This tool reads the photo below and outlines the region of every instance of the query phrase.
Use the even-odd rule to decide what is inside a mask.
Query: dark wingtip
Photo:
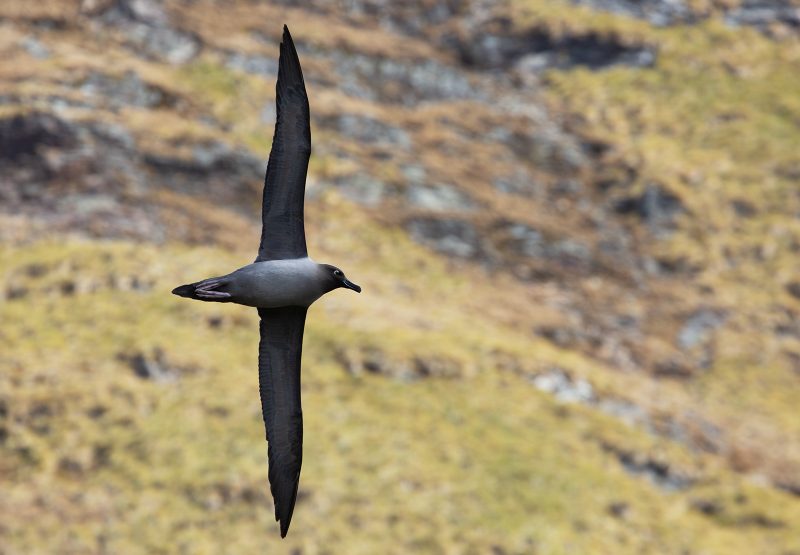
[[[289,31],[288,26],[284,25],[282,40],[280,46],[279,63],[278,80],[276,86],[276,90],[279,97],[290,89],[299,86],[305,95],[304,81],[298,55],[293,40]]]
[[[281,537],[283,538],[287,535],[292,519],[297,498],[297,494],[299,487],[299,470],[297,476],[292,480],[288,482],[280,482],[275,484],[276,487],[272,488],[272,492],[275,503],[275,520],[279,522]]]
[[[290,525],[292,517],[293,507],[291,513],[282,517],[276,515],[276,521],[278,521],[280,526],[280,532],[281,538],[285,538],[288,532]]]
[[[280,509],[276,510],[276,521],[279,521],[281,538],[285,538],[288,532],[291,522],[296,501],[296,489],[294,494],[287,505],[283,505]]]
[[[193,285],[187,285],[182,285],[177,287],[172,290],[172,294],[182,297],[190,298],[194,292],[194,288]]]

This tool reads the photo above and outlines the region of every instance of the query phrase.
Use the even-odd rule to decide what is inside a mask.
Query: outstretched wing
[[[260,318],[259,369],[259,388],[268,445],[269,473],[270,487],[274,502],[276,520],[280,522],[281,537],[285,537],[289,527],[297,495],[302,459],[302,418],[300,380],[301,357],[306,307],[284,307],[280,308],[258,309]]]
[[[277,116],[272,147],[266,173],[262,207],[262,231],[259,251],[256,261],[301,258],[307,256],[304,226],[304,192],[311,147],[309,106],[302,73],[297,53],[288,29],[284,26],[280,52],[276,97]]]

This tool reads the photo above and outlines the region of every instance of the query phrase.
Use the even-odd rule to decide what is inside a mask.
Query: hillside
[[[0,554],[273,553],[310,554],[439,553],[552,554],[569,553],[800,554],[800,153],[800,4],[762,0],[580,0],[279,2],[180,0],[44,0],[0,2],[0,500]],[[340,265],[365,292],[329,294],[310,309],[304,343],[305,456],[298,503],[289,536],[281,542],[273,517],[256,375],[257,314],[243,307],[188,302],[168,294],[175,285],[223,273],[253,260],[258,245],[261,186],[273,128],[278,45],[283,22],[291,28],[303,66],[311,105],[313,150],[307,191],[306,224],[311,256]]]

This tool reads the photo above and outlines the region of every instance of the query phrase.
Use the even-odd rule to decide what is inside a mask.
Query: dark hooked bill
[[[357,292],[359,294],[362,290],[360,286],[353,283],[347,279],[346,278],[342,280],[344,287],[351,289]]]

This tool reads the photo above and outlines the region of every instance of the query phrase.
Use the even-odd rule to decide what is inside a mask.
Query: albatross
[[[262,203],[262,230],[258,254],[255,262],[226,275],[179,286],[171,292],[182,297],[209,302],[235,303],[257,308],[260,317],[259,370],[259,390],[268,446],[269,481],[281,537],[285,537],[289,527],[297,496],[302,459],[302,418],[300,380],[302,343],[307,310],[313,302],[332,290],[346,288],[361,293],[361,288],[346,277],[342,270],[333,265],[317,263],[308,257],[304,226],[304,192],[311,147],[309,105],[299,59],[288,28],[284,25],[280,50],[276,97],[277,115],[272,146],[267,166]]]

